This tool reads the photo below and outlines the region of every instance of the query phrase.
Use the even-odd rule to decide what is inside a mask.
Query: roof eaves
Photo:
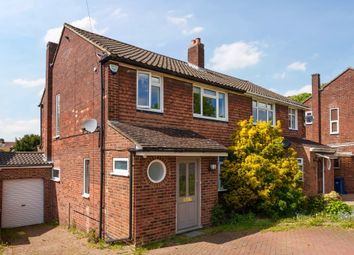
[[[247,95],[260,97],[263,98],[278,102],[279,103],[288,105],[299,108],[305,110],[309,109],[308,108],[308,107],[302,104],[288,102],[284,100],[285,101],[276,98],[267,96],[260,94],[252,92],[246,92]]]

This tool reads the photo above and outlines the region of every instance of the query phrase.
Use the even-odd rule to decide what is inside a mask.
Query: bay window
[[[252,106],[252,110],[253,114],[254,122],[255,123],[259,121],[271,122],[272,125],[275,125],[275,108],[273,104],[271,104],[254,100],[253,99]]]
[[[147,72],[137,72],[137,107],[138,109],[154,111],[161,112],[163,111],[163,89],[162,78],[158,76],[153,75]]]

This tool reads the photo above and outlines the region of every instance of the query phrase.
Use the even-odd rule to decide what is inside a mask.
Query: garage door
[[[4,180],[3,183],[2,214],[1,223],[2,228],[10,228],[43,223],[44,210],[44,198],[43,179],[19,179],[17,180]]]

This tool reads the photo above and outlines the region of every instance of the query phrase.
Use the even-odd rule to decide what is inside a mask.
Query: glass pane
[[[331,112],[331,120],[338,120],[338,110],[336,109],[332,109]]]
[[[257,113],[257,108],[253,108],[253,114],[254,122],[257,122],[258,118]]]
[[[85,160],[85,186],[84,193],[89,194],[89,185],[90,187],[89,183],[90,181],[89,168],[89,160]]]
[[[273,122],[273,116],[274,118],[273,113],[272,111],[268,111],[268,122],[269,120],[272,124]]]
[[[148,74],[140,73],[138,76],[138,105],[141,106],[149,106],[149,76]]]
[[[127,170],[128,168],[128,162],[126,161],[115,161],[115,169],[123,170]]]
[[[161,82],[161,78],[152,76],[151,80],[152,84],[152,85],[159,86],[160,86]]]
[[[182,197],[186,196],[186,165],[185,163],[181,163],[180,165],[179,163],[179,196]]]
[[[252,101],[252,105],[253,107],[257,107],[257,101]]]
[[[258,121],[267,121],[267,110],[259,109],[258,112]]]
[[[59,178],[59,170],[55,169],[53,169],[52,173],[52,177],[55,178]]]
[[[151,89],[152,90],[151,93],[151,108],[154,109],[160,109],[160,87],[152,86]]]
[[[262,108],[267,109],[267,105],[264,103],[259,102],[258,105],[259,108]]]
[[[193,87],[193,112],[196,114],[201,114],[201,96],[200,92],[201,94],[200,88],[196,87]]]
[[[225,94],[223,93],[219,93],[219,116],[220,118],[224,118],[226,117],[225,112]]]
[[[333,122],[332,125],[332,132],[337,132],[338,131],[337,127],[337,123],[335,122]]]
[[[195,163],[189,163],[189,176],[188,180],[189,188],[189,196],[191,196],[195,195],[195,179],[196,181],[195,172]]]
[[[161,182],[163,180],[165,173],[163,165],[159,162],[155,162],[150,165],[148,173],[151,180],[155,182]]]
[[[204,94],[212,96],[216,96],[216,92],[211,90],[204,89]]]
[[[214,117],[216,117],[216,99],[207,97],[203,97],[203,116]]]

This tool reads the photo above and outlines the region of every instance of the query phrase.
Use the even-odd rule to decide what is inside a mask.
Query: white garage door
[[[18,179],[16,180],[3,180],[3,187],[2,209],[1,228],[10,228],[22,226],[38,224],[43,223],[44,209],[44,198],[43,179]]]

